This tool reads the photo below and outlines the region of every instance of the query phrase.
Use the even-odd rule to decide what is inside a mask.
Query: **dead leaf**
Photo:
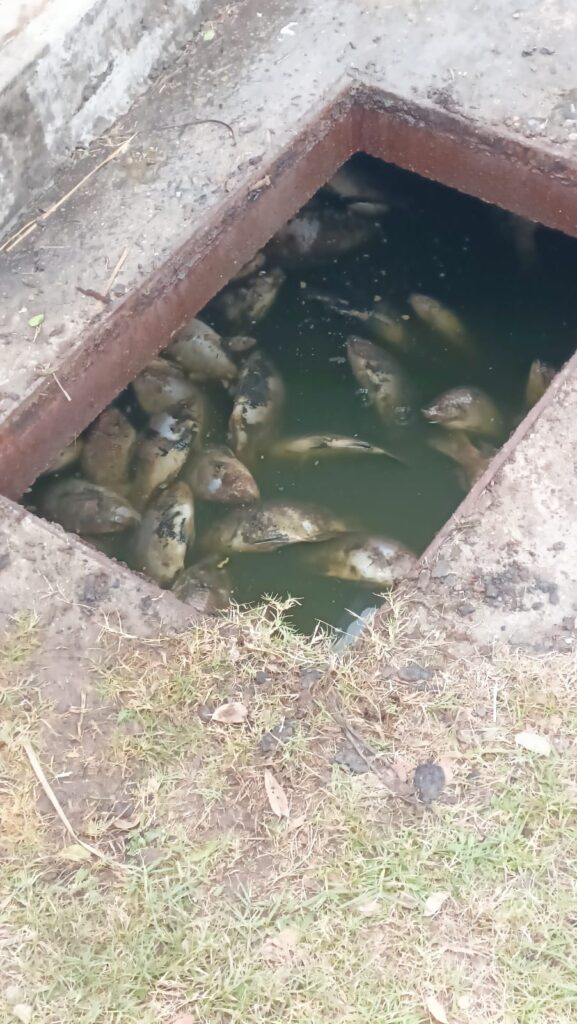
[[[89,861],[91,860],[91,854],[86,848],[79,844],[72,844],[60,850],[58,854],[58,859],[73,863],[79,863]]]
[[[542,756],[549,756],[552,751],[552,747],[550,741],[544,736],[531,731],[524,731],[515,735],[515,743],[519,746],[532,752]]]
[[[424,917],[431,918],[435,916],[449,897],[451,893],[442,891],[438,891],[429,895],[425,902],[423,913]]]
[[[247,707],[242,702],[232,702],[223,704],[216,708],[212,715],[212,720],[224,724],[232,725],[233,724],[241,724],[246,720],[248,713]]]
[[[301,814],[291,820],[287,825],[287,831],[293,832],[299,829],[305,824],[307,819],[305,814]]]
[[[140,819],[137,817],[131,819],[127,818],[117,817],[112,820],[111,825],[117,829],[123,831],[129,831],[137,828],[140,824]]]
[[[279,817],[289,817],[289,807],[287,797],[282,787],[275,778],[270,770],[265,769],[264,776],[265,788],[270,807],[274,814]]]
[[[425,999],[425,1005],[430,1015],[440,1024],[448,1024],[448,1018],[444,1007],[440,1001],[435,996],[431,995]]]
[[[29,1024],[32,1018],[33,1012],[33,1008],[28,1004],[20,1003],[13,1006],[12,1012],[15,1017],[24,1024]]]
[[[193,1015],[188,1013],[180,1014],[170,1022],[172,1024],[196,1024],[197,1018],[193,1017]]]
[[[278,964],[285,963],[293,958],[297,947],[301,939],[301,933],[298,929],[288,926],[266,939],[261,948],[261,956],[266,960]]]
[[[376,914],[380,909],[380,900],[374,897],[373,899],[357,905],[357,911],[364,916],[370,916]]]

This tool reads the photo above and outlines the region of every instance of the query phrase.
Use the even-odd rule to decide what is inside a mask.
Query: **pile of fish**
[[[230,558],[292,546],[302,572],[355,582],[381,592],[409,574],[417,556],[397,539],[364,530],[362,520],[352,521],[316,504],[261,499],[258,474],[265,463],[371,458],[376,468],[382,460],[394,460],[403,472],[402,438],[417,421],[426,429],[426,443],[453,461],[464,489],[478,480],[513,424],[506,422],[495,400],[483,389],[465,383],[481,359],[475,341],[458,315],[430,296],[412,293],[401,310],[380,299],[370,309],[356,309],[340,297],[311,290],[305,301],[326,307],[351,324],[343,352],[349,364],[351,387],[372,408],[383,442],[325,432],[321,422],[315,435],[286,436],[282,429],[286,387],[270,356],[259,347],[253,332],[270,311],[291,272],[340,257],[368,243],[388,208],[387,197],[374,179],[353,172],[345,165],[326,188],[336,202],[311,202],[276,235],[211,303],[211,314],[220,332],[198,318],[188,322],[158,359],[154,359],[131,384],[130,401],[113,404],[47,468],[34,490],[34,504],[41,514],[113,554],[116,537],[122,537],[122,558],[182,599],[212,612],[227,606],[232,592],[227,567]],[[411,366],[430,357],[447,355],[462,368],[464,382],[423,405],[412,381]],[[526,408],[540,399],[555,371],[536,360],[527,381]],[[197,530],[197,518],[208,524]]]

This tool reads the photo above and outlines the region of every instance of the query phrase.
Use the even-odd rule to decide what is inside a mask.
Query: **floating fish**
[[[272,441],[284,400],[284,385],[277,371],[269,359],[257,350],[249,356],[242,367],[235,396],[233,410],[230,417],[229,428],[232,446],[236,454],[244,460],[253,458],[266,448]]]
[[[369,403],[374,407],[384,422],[390,426],[405,426],[412,420],[415,397],[411,383],[404,369],[391,353],[362,338],[352,336],[347,339],[347,354],[351,368],[358,382],[366,391]]]
[[[527,411],[531,408],[538,402],[550,385],[558,371],[552,366],[536,358],[531,365],[529,372],[526,389],[525,401]]]
[[[400,312],[389,301],[379,300],[371,310],[364,311],[352,308],[347,301],[325,293],[313,290],[307,293],[307,297],[312,300],[321,302],[338,315],[361,322],[369,335],[376,341],[380,343],[388,344],[404,352],[411,352],[414,347],[414,340],[409,324]]]
[[[228,325],[240,329],[251,326],[261,321],[271,309],[284,282],[286,275],[280,268],[274,268],[266,272],[262,272],[242,283],[231,286],[219,294],[215,300],[215,307]]]
[[[178,599],[193,606],[199,611],[206,614],[211,614],[226,609],[230,604],[232,589],[231,580],[225,567],[220,567],[214,558],[208,558],[180,571],[176,577],[171,589]]]
[[[163,352],[166,357],[179,365],[196,380],[218,380],[227,381],[235,379],[238,373],[237,365],[225,349],[221,336],[208,325],[197,319],[192,319]]]
[[[329,456],[347,454],[384,455],[397,461],[402,461],[389,451],[357,438],[340,435],[324,434],[326,435],[306,435],[283,439],[274,443],[268,451],[271,456],[277,458],[293,458],[314,459]]]
[[[358,162],[346,161],[325,185],[326,189],[344,200],[374,203],[384,206],[385,210],[389,208],[389,198],[387,190],[381,179],[382,175],[372,168],[365,166],[361,166]]]
[[[172,484],[160,492],[150,503],[143,514],[141,523],[134,536],[133,555],[134,568],[144,572],[161,585],[166,586],[170,585],[177,573],[183,570],[187,548],[194,540],[194,508],[192,495],[189,487],[183,481]]]
[[[271,257],[287,268],[305,266],[342,256],[370,242],[376,231],[375,222],[353,210],[328,207],[321,207],[314,209],[304,209],[274,236],[268,247]]]
[[[470,361],[479,362],[479,351],[461,319],[451,310],[436,299],[423,294],[413,293],[408,300],[409,304],[418,317],[446,341],[450,343],[451,348],[465,356]]]
[[[340,518],[319,506],[300,503],[269,502],[232,511],[208,529],[201,542],[202,550],[208,552],[220,552],[227,554],[246,552],[273,551],[288,545],[324,540],[338,533],[346,531],[349,526]]]
[[[358,533],[346,533],[303,551],[302,558],[308,567],[327,576],[381,588],[390,588],[409,574],[418,562],[415,554],[398,541],[383,536]]]
[[[192,448],[200,442],[201,434],[201,427],[198,420],[188,411],[185,401],[184,406],[177,406],[173,409],[151,417],[147,430],[137,445],[134,459],[133,480],[131,491],[132,499],[138,507],[144,506],[156,489],[171,482],[177,477],[187,460]]]
[[[190,456],[181,473],[181,477],[191,488],[194,497],[207,501],[228,504],[250,503],[258,500],[260,495],[258,486],[249,469],[225,446],[215,445],[206,447],[201,451]]]
[[[162,412],[181,401],[199,394],[198,386],[190,380],[180,368],[166,359],[159,358],[150,362],[131,384],[140,406],[145,413],[152,414]]]
[[[256,274],[264,268],[266,261],[266,257],[264,251],[258,251],[248,262],[243,265],[231,279],[232,282],[241,281]]]
[[[84,442],[81,438],[77,438],[62,449],[57,454],[43,471],[41,476],[60,472],[65,469],[75,464],[79,459],[82,452]]]
[[[66,530],[81,534],[91,534],[114,533],[128,530],[140,523],[140,515],[124,497],[107,488],[79,478],[65,478],[46,484],[39,495],[38,504],[41,513],[47,518],[61,524]]]
[[[479,435],[496,440],[502,440],[505,433],[505,428],[502,417],[493,400],[480,387],[456,387],[445,392],[421,411],[427,422],[438,424],[450,430],[456,430]]]
[[[446,430],[440,427],[427,438],[429,445],[450,458],[458,464],[460,468],[459,478],[464,490],[468,489],[482,476],[496,452],[496,449],[488,445],[484,445],[482,450],[473,443],[465,432],[457,430]]]
[[[131,460],[136,446],[137,432],[123,413],[112,405],[98,417],[91,427],[86,437],[80,461],[82,470],[87,479],[121,493],[125,492],[129,484]]]

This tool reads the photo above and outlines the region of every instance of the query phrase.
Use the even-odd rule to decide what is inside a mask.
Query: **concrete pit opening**
[[[142,355],[132,380],[61,452],[56,452],[21,500],[29,507],[205,611],[219,611],[232,600],[242,604],[270,595],[298,599],[291,615],[299,629],[312,632],[320,622],[346,634],[382,599],[380,595],[410,574],[463,500],[474,500],[515,431],[545,402],[549,384],[574,351],[577,322],[573,283],[577,274],[577,242],[566,235],[358,151],[223,285],[218,248],[212,255],[214,294],[193,319],[187,316],[152,362]],[[230,264],[231,252],[220,252],[221,264]],[[159,347],[148,337],[148,354]]]

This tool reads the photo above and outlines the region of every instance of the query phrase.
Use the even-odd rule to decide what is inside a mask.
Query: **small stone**
[[[334,761],[335,763],[347,768],[354,774],[367,774],[370,770],[370,759],[372,755],[370,751],[367,750],[366,761],[346,740],[335,754]]]
[[[200,704],[197,709],[197,713],[199,717],[202,721],[206,723],[212,720],[212,716],[214,711],[214,707],[206,704]]]
[[[475,606],[469,602],[463,602],[458,605],[457,610],[458,614],[464,617],[473,614],[475,610]]]
[[[258,670],[255,674],[254,679],[255,684],[259,685],[263,685],[270,681],[270,676],[266,672],[262,670]]]
[[[427,681],[431,679],[433,674],[431,670],[414,662],[410,662],[398,671],[398,678],[405,682],[416,682],[424,680]]]
[[[259,746],[262,753],[269,753],[274,750],[280,745],[286,743],[292,736],[294,732],[294,727],[292,721],[285,720],[263,734],[260,740]]]
[[[431,578],[437,579],[443,578],[449,575],[451,571],[449,563],[442,559],[439,559],[433,568],[431,572]]]
[[[414,774],[414,787],[418,797],[425,805],[429,805],[439,797],[445,785],[445,774],[441,766],[430,761],[418,765]]]

